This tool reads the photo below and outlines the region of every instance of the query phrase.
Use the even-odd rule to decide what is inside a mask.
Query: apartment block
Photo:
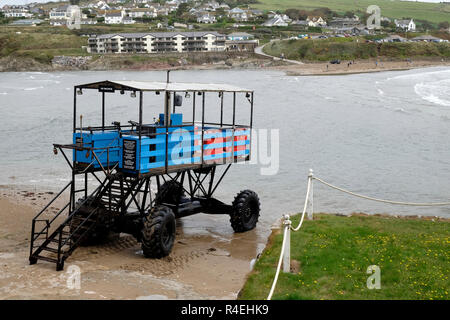
[[[91,53],[158,53],[181,52],[197,52],[220,51],[224,51],[226,36],[213,31],[207,31],[203,32],[167,32],[133,33],[123,33],[99,35],[95,37],[90,37],[87,50]]]

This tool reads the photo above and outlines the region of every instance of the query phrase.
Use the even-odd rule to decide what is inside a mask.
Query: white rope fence
[[[290,273],[290,232],[291,230],[295,232],[299,231],[303,224],[304,218],[307,212],[308,204],[310,204],[310,210],[308,214],[309,219],[313,219],[313,213],[314,209],[313,204],[313,181],[316,180],[326,186],[350,195],[368,200],[391,204],[409,206],[450,206],[450,202],[423,203],[411,202],[406,202],[389,200],[372,197],[356,193],[334,185],[324,180],[313,175],[313,171],[311,168],[308,177],[307,190],[303,209],[298,226],[294,229],[289,215],[283,215],[282,219],[283,229],[284,227],[282,245],[279,259],[274,279],[267,300],[271,300],[279,277],[281,266],[283,266],[283,272]]]

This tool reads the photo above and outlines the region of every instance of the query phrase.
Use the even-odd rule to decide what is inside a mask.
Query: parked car
[[[339,64],[342,62],[338,59],[333,59],[335,60],[331,60],[330,63],[331,64]]]

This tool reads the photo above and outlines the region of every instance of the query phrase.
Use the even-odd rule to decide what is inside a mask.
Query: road
[[[269,55],[263,52],[263,47],[269,43],[267,43],[263,45],[255,48],[255,53],[263,56],[271,58],[274,60],[280,60],[295,64],[299,64],[300,65],[304,64],[303,62],[295,60],[283,59],[281,59],[281,58]],[[272,39],[274,40],[270,40],[269,44],[270,43],[274,41],[278,41],[281,39]]]

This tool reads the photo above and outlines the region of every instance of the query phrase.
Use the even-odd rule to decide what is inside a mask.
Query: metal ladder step
[[[42,248],[43,251],[48,251],[54,253],[58,253],[58,249],[57,248],[53,248],[45,246],[45,247]]]
[[[59,243],[59,238],[52,238],[54,239],[50,239],[50,242]],[[63,238],[62,237],[61,242],[63,242],[69,239],[67,238]],[[67,242],[66,245],[68,244]]]
[[[59,261],[55,258],[46,257],[46,256],[37,255],[33,257],[35,257],[35,258],[46,261],[56,263]]]

